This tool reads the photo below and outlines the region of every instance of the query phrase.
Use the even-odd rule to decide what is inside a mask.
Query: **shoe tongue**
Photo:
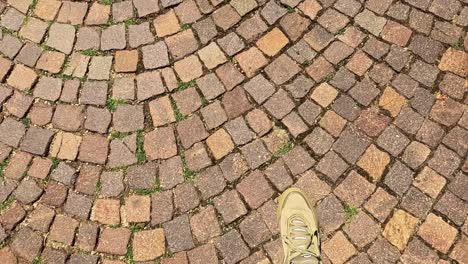
[[[298,256],[293,259],[292,259],[290,263],[293,264],[317,264],[319,263],[318,259],[312,256],[310,257]]]

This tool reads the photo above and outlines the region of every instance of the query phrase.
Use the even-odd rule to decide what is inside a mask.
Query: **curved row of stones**
[[[0,263],[161,263],[165,264],[198,263],[282,263],[282,250],[276,218],[276,196],[291,185],[303,188],[317,206],[321,224],[324,263],[468,263],[468,133],[467,86],[468,64],[468,0],[133,0],[69,1],[47,0],[9,0],[0,3],[0,246]]]

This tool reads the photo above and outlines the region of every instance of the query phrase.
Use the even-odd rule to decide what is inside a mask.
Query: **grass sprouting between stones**
[[[290,151],[293,147],[295,145],[291,142],[287,142],[275,153],[272,155],[276,158],[278,158],[284,155]]]
[[[106,108],[111,112],[115,112],[118,106],[121,105],[126,104],[127,102],[126,100],[122,99],[120,99],[108,98],[106,102]]]
[[[62,69],[64,70],[70,66],[71,62],[71,58],[70,56],[66,56],[66,58],[64,64],[62,65]]]
[[[41,184],[43,184],[43,186],[47,186],[48,183],[50,179],[50,174],[48,175],[43,179],[40,180]]]
[[[147,161],[147,157],[145,152],[144,149],[144,132],[142,131],[138,131],[137,134],[137,148],[136,152],[137,162],[138,164],[142,164],[146,162]]]
[[[57,50],[49,46],[44,43],[43,44],[42,42],[41,47],[44,51],[55,51]]]
[[[113,1],[114,0],[101,0],[101,2],[100,0],[101,4],[108,5],[112,5]]]
[[[301,64],[305,67],[307,67],[311,65],[312,63],[312,61],[308,60],[306,60]]]
[[[202,107],[204,107],[208,105],[209,103],[209,102],[205,96],[202,96],[201,99],[202,103]]]
[[[164,255],[164,257],[169,258],[171,258],[175,256],[175,254],[168,249],[166,249],[166,251]]]
[[[172,97],[170,98],[171,104],[171,105],[175,114],[176,121],[178,122],[182,121],[186,119],[186,116],[181,113],[177,105],[177,104],[173,98]]]
[[[139,189],[135,190],[135,192],[136,194],[146,196],[154,194],[162,191],[160,181],[158,177],[157,177],[154,184],[152,188],[146,189]]]
[[[0,163],[0,177],[3,177],[4,172],[8,163],[7,161],[4,161]]]
[[[0,204],[0,211],[2,211],[9,207],[15,200],[13,196],[11,196],[13,195],[9,196],[6,200],[1,203]]]
[[[102,54],[101,52],[95,49],[91,48],[83,50],[82,49],[81,54],[82,54],[86,56],[97,56]]]
[[[11,35],[18,36],[18,33],[10,29],[3,26],[0,26],[0,30],[5,34],[6,33]]]
[[[60,162],[60,159],[56,158],[52,158],[51,160],[52,162],[51,171],[55,170],[58,166]]]
[[[192,170],[188,168],[186,163],[185,152],[181,152],[180,156],[181,158],[183,170],[183,175],[184,179],[189,181],[194,179],[197,175],[197,172]]]
[[[190,87],[195,87],[197,85],[196,80],[190,80],[192,81],[184,82],[178,82],[178,85],[174,92],[178,92],[186,89]]]
[[[98,197],[99,197],[101,193],[102,189],[102,184],[100,180],[96,183],[95,196]]]
[[[343,29],[339,29],[335,34],[336,35],[341,35],[345,33],[346,29],[347,28],[341,28]]]
[[[345,211],[347,222],[350,223],[355,217],[358,213],[358,209],[352,205],[350,204],[346,204],[345,207]]]
[[[44,263],[41,257],[39,256],[38,256],[33,259],[32,264],[42,264]]]
[[[130,18],[132,19],[128,19],[124,21],[124,24],[127,29],[130,25],[135,25],[139,24],[140,21],[136,18]]]
[[[73,77],[71,75],[67,75],[62,73],[60,74],[55,75],[56,77],[61,79],[64,80],[71,80]]]
[[[190,180],[191,180],[197,176],[197,172],[191,170],[185,166],[183,169],[183,175],[185,179]]]
[[[133,259],[133,249],[131,243],[129,243],[127,247],[127,251],[125,255],[124,254],[124,259],[125,259],[127,264],[133,264],[136,262]]]
[[[28,126],[29,126],[31,121],[30,122],[30,118],[24,117],[25,118],[21,118],[21,120],[20,120],[23,125]]]
[[[105,25],[104,23],[104,28],[109,27],[115,25],[116,25],[119,23],[113,19],[109,19],[106,23]]]
[[[190,25],[188,24],[182,24],[180,27],[182,31],[184,31],[190,28]]]
[[[332,80],[334,76],[334,75],[330,73],[331,74],[329,74],[324,78],[324,82],[328,82]]]
[[[144,225],[142,224],[133,224],[129,226],[130,231],[133,233],[138,232],[144,230]]]
[[[39,0],[34,0],[30,3],[32,4],[30,5],[28,10],[27,15],[30,16],[37,5],[38,1]]]
[[[452,44],[451,43],[451,47],[458,50],[462,50],[464,45],[463,43],[463,39],[461,36],[458,41]]]
[[[128,136],[128,133],[127,132],[123,132],[114,130],[111,130],[110,135],[111,138],[114,139],[122,139]]]

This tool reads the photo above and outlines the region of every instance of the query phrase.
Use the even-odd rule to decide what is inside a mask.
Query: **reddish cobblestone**
[[[49,240],[65,244],[70,246],[74,238],[75,232],[78,225],[77,221],[69,217],[61,215],[57,215],[54,220],[52,224],[48,239]]]
[[[164,230],[166,238],[169,248],[172,252],[177,252],[191,249],[195,247],[193,240],[189,222],[187,215],[183,215],[173,219],[173,220],[164,224],[163,225]]]
[[[291,186],[302,188],[317,207],[323,244],[323,263],[427,263],[466,262],[466,232],[467,145],[466,82],[467,15],[466,0],[364,0],[252,0],[224,2],[220,0],[152,0],[75,2],[51,0],[10,0],[0,5],[1,25],[5,30],[0,35],[0,174],[5,178],[1,185],[0,240],[4,245],[0,258],[12,262],[32,262],[38,255],[46,263],[96,263],[121,264],[130,247],[135,262],[159,261],[164,264],[189,263],[280,263],[283,259],[276,213],[276,197]]]
[[[190,223],[193,234],[196,240],[203,243],[208,241],[220,235],[221,235],[221,231],[216,215],[216,213],[213,206],[209,206],[205,208],[202,208],[200,212],[190,218]]]
[[[156,194],[151,197],[151,224],[154,225],[160,224],[171,219],[172,218],[173,208],[172,193],[169,191],[168,191]]]
[[[221,237],[216,243],[216,247],[220,251],[222,256],[226,262],[226,263],[230,264],[235,263],[245,258],[249,255],[249,251],[248,247],[242,239],[240,235],[236,230],[232,230]]]
[[[226,192],[219,196],[214,199],[215,206],[216,208],[222,216],[224,222],[229,224],[238,218],[247,213],[247,209],[241,199],[238,192],[234,190]]]
[[[101,232],[96,250],[99,252],[118,255],[124,255],[127,250],[127,244],[129,243],[131,232],[126,228],[120,227],[115,229],[111,228],[106,228]]]

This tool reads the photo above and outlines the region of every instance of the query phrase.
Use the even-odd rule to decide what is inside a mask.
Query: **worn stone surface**
[[[124,255],[126,252],[130,237],[131,233],[127,228],[119,227],[121,228],[108,228],[104,229],[100,235],[99,242],[98,242],[96,250],[99,252],[118,255]]]
[[[388,239],[390,243],[391,243],[401,250],[405,248],[408,242],[408,241],[415,231],[416,226],[418,223],[417,219],[406,212],[402,210],[397,210],[393,216],[387,224],[383,233],[383,236]]]
[[[442,252],[447,252],[451,246],[454,242],[454,239],[457,234],[457,230],[444,221],[442,218],[432,214],[430,214],[419,230],[418,233],[422,238],[424,240],[438,250]]]
[[[8,0],[0,5],[0,104],[0,198],[3,207],[0,213],[0,259],[15,263],[37,262],[36,255],[45,263],[123,263],[130,247],[135,262],[188,263],[282,263],[281,234],[276,217],[277,197],[291,186],[302,188],[318,211],[324,263],[431,263],[466,262],[468,164],[466,159],[468,119],[466,98],[468,1],[464,0],[229,0],[142,0],[104,1]]]
[[[133,256],[135,261],[146,261],[153,260],[158,257],[165,253],[165,247],[164,240],[165,242],[164,231],[161,229],[155,229],[153,230],[146,230],[138,232],[134,236],[132,243],[133,252]]]
[[[372,177],[373,181],[377,181],[381,178],[386,167],[390,163],[390,158],[388,154],[378,149],[375,145],[371,145],[366,151],[361,158],[357,163],[357,165],[366,171]]]
[[[337,232],[332,238],[323,245],[323,251],[333,263],[345,263],[350,257],[356,253],[356,249],[351,243],[344,235],[342,232]]]

